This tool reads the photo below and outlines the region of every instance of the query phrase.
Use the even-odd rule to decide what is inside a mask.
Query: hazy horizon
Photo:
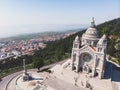
[[[1,29],[5,32],[1,32],[0,35],[1,35],[0,38],[5,38],[13,36],[21,35],[28,34],[36,33],[45,32],[49,32],[50,30],[50,32],[54,31],[58,32],[72,30],[79,29],[83,29],[88,27],[88,25],[78,25],[80,24],[76,25],[78,24],[74,25],[76,24],[72,25],[51,25],[43,24],[45,25],[42,24],[40,25],[27,25],[13,26],[3,27],[3,29]],[[5,37],[4,34],[7,34]],[[9,31],[6,30],[10,29],[9,30]]]
[[[106,21],[107,21],[120,17],[120,1],[118,0],[91,0],[66,0],[43,0],[1,0],[0,3],[0,29],[1,33],[0,34],[0,38],[12,36],[19,34],[30,33],[34,33],[47,31],[66,30],[80,28],[85,27],[90,25],[91,19],[93,17],[95,17],[95,20],[96,24],[102,23]]]

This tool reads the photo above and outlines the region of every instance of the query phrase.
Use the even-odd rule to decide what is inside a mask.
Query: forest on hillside
[[[107,36],[108,45],[107,50],[107,54],[109,55],[109,59],[120,65],[120,18],[116,19],[113,20],[109,21],[108,21],[97,26],[98,31],[99,29],[100,36],[104,34],[108,35]],[[110,58],[112,57],[115,59]]]

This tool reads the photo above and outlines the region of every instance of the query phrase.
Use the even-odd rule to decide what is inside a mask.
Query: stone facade
[[[104,35],[100,38],[99,39],[99,34],[95,26],[95,24],[94,17],[91,23],[91,25],[82,36],[81,39],[81,41],[77,35],[74,41],[73,40],[73,45],[71,57],[71,70],[78,72],[85,73],[91,75],[92,77],[96,77],[100,78],[100,79],[104,77],[104,73],[106,60],[105,57],[106,59],[106,52],[107,42],[106,35]]]

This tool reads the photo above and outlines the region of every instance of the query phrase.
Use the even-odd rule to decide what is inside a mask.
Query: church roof
[[[96,51],[96,48],[90,45],[91,48],[95,51]]]
[[[77,35],[75,39],[75,42],[78,42],[79,40],[79,36]]]
[[[88,48],[94,52],[96,52],[96,47],[94,47],[91,45],[84,45],[80,47],[80,50],[83,51],[83,49]]]
[[[104,39],[106,39],[106,35],[104,34],[102,37],[102,39],[106,40]]]
[[[104,34],[100,39],[98,42],[98,44],[104,44],[106,40],[106,35]]]

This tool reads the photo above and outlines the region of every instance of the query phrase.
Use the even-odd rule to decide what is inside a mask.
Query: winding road
[[[10,81],[15,77],[22,73],[22,71],[18,72],[17,72],[7,76],[3,78],[1,82],[0,83],[0,90],[7,90],[7,87]]]

